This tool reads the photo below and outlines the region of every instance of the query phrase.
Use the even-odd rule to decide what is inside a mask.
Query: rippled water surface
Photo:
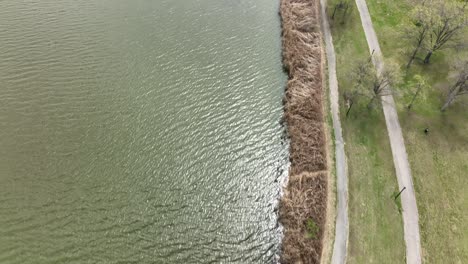
[[[280,119],[282,112],[281,100],[285,81],[280,62],[280,26],[277,0],[19,0],[2,0],[0,4],[0,263],[272,263],[279,248],[280,233],[275,212],[280,185],[277,181],[284,175],[288,147],[282,145]]]

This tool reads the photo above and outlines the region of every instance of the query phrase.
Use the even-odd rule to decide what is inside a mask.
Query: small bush
[[[316,239],[318,236],[319,231],[319,227],[315,222],[313,219],[308,219],[306,224],[307,230],[308,234],[307,232],[308,237],[312,239]]]

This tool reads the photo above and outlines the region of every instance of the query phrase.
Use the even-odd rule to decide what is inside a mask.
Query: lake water
[[[287,172],[288,150],[282,139],[282,99],[286,78],[281,69],[279,0],[27,0],[2,0],[0,4],[0,263],[273,263],[279,248],[280,236],[275,209],[280,189],[280,182]]]

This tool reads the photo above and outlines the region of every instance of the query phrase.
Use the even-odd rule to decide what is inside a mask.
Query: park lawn
[[[349,211],[350,231],[348,251],[348,263],[404,263],[405,249],[403,234],[402,218],[397,205],[393,197],[398,188],[387,131],[382,111],[380,107],[370,111],[365,106],[367,102],[363,100],[360,104],[353,107],[348,119],[345,115],[346,110],[341,97],[341,115],[349,173]],[[332,27],[335,48],[337,56],[337,70],[340,94],[342,94],[351,87],[349,75],[357,59],[363,59],[368,58],[369,54],[367,43],[361,25],[357,9],[354,5],[353,10],[346,24],[340,24],[341,18],[339,12],[335,17]],[[328,5],[329,14],[333,13],[333,0]]]
[[[422,59],[416,60],[406,75],[404,84],[397,88],[398,95],[395,99],[398,105],[399,116],[404,135],[415,187],[420,218],[421,237],[423,250],[424,263],[468,263],[468,194],[467,190],[468,178],[468,105],[458,102],[449,107],[444,114],[440,111],[449,87],[448,77],[451,65],[456,58],[464,57],[468,55],[466,51],[462,52],[446,49],[434,54],[429,65],[421,64]],[[381,46],[384,57],[396,61],[403,67],[407,62],[408,57],[404,55],[405,47],[411,47],[407,40],[401,37],[401,29],[407,21],[411,7],[406,0],[395,0],[391,1],[377,0],[367,0],[368,5]],[[405,106],[410,102],[414,89],[412,81],[415,74],[426,77],[431,87],[423,92],[417,99],[411,111],[406,110]],[[461,36],[467,43],[468,37],[468,31]],[[429,133],[426,137],[423,132],[424,128],[429,128]],[[426,55],[421,53],[420,57]]]

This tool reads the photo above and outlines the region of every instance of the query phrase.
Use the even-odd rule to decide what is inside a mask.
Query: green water
[[[281,70],[279,4],[277,0],[31,0],[27,1],[3,0],[0,4],[0,263],[273,263],[279,248],[280,236],[275,209],[282,179],[286,170],[287,146],[282,144],[281,103],[286,78]]]

